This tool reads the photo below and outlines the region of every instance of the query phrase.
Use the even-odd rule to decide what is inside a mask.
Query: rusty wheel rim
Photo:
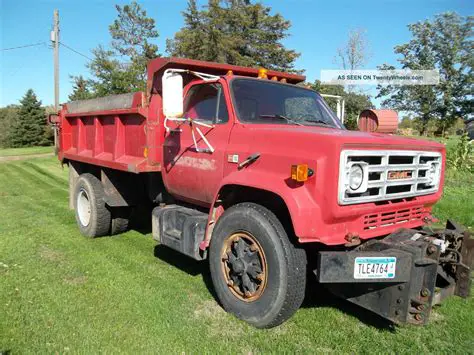
[[[231,292],[239,299],[245,302],[250,302],[255,301],[261,297],[266,286],[267,280],[267,268],[265,256],[263,249],[258,241],[250,234],[246,232],[238,232],[233,234],[225,240],[221,253],[222,269],[225,281]]]

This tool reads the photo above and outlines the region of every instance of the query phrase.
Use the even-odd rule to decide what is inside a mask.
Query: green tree
[[[209,0],[207,8],[198,9],[195,0],[189,0],[187,10],[183,12],[185,24],[183,28],[175,34],[174,38],[167,41],[167,52],[173,56],[253,67],[260,66],[268,69],[295,72],[294,61],[298,58],[299,54],[284,47],[281,41],[288,36],[291,23],[283,18],[280,14],[271,15],[271,8],[258,3],[253,5],[250,0]]]
[[[474,89],[474,75],[473,70],[474,58],[473,54],[474,46],[473,36],[474,20],[474,16],[462,17],[455,13],[451,12],[447,12],[440,15],[436,16],[433,22],[433,33],[432,44],[440,74],[440,83],[437,88],[438,94],[441,98],[441,103],[438,108],[438,127],[444,133],[446,130],[454,125],[459,117],[465,118],[472,113],[474,108],[472,96]]]
[[[205,36],[205,31],[204,24],[201,18],[201,12],[199,11],[195,0],[189,0],[187,10],[182,12],[185,24],[183,28],[174,35],[174,39],[167,39],[166,44],[167,48],[167,52],[174,56],[191,58],[192,59],[198,59],[202,57],[202,52],[205,48],[205,44],[204,40]]]
[[[317,79],[310,87],[321,94],[326,94],[342,96],[345,101],[345,116],[344,123],[347,129],[357,130],[357,120],[362,110],[374,108],[374,106],[369,95],[352,91],[346,91],[344,87],[340,85],[324,85]],[[329,98],[325,98],[331,108],[336,112],[336,100]]]
[[[408,116],[404,116],[401,120],[399,126],[400,129],[412,129],[414,126],[412,119]]]
[[[4,107],[0,108],[0,147],[6,148],[11,146],[11,132],[13,127],[18,119],[18,113],[19,109],[17,105],[11,105]]]
[[[33,90],[29,89],[20,101],[20,106],[18,112],[18,118],[13,126],[11,131],[10,142],[12,147],[21,147],[45,145],[49,145],[50,143],[46,137],[48,128],[46,121],[46,115],[45,111]]]
[[[445,13],[436,16],[433,21],[428,20],[409,25],[409,29],[412,34],[412,39],[407,43],[395,47],[395,52],[402,57],[398,60],[401,65],[402,69],[419,70],[438,69],[440,73],[440,85],[408,86],[378,86],[379,92],[377,96],[383,98],[382,105],[414,114],[422,135],[426,133],[431,121],[437,122],[439,129],[443,132],[454,124],[458,117],[467,117],[473,108],[472,96],[474,79],[472,69],[474,61],[472,55],[473,44],[472,35],[473,17],[462,17],[454,13]],[[380,69],[394,69],[394,66],[384,64]]]
[[[80,76],[74,77],[73,78],[73,91],[68,97],[70,101],[73,101],[89,99],[94,97],[91,86],[91,82],[87,80],[81,75]]]
[[[139,91],[144,91],[146,87],[146,68],[148,61],[159,56],[158,46],[152,42],[158,37],[154,19],[148,17],[146,12],[136,1],[123,6],[115,5],[118,14],[117,19],[108,27],[112,40],[109,47],[99,46],[92,50],[94,58],[87,66],[91,73],[92,79],[86,81],[80,76],[73,78],[74,84],[73,92],[69,97],[78,98],[88,98]]]

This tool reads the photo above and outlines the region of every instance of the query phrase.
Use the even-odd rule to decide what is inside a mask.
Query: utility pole
[[[54,88],[55,102],[54,100],[55,111],[58,112],[59,110],[59,15],[58,10],[54,10],[54,25],[53,30],[51,33],[51,40],[53,45],[54,71]],[[57,152],[57,130],[58,129],[54,128],[54,141],[55,149]]]

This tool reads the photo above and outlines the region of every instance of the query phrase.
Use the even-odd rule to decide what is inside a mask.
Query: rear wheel
[[[112,216],[110,234],[113,235],[120,234],[126,232],[129,228],[131,213],[131,207],[114,207],[111,212]]]
[[[76,215],[76,221],[82,234],[89,237],[94,237],[107,235],[110,231],[111,219],[111,212],[107,209],[104,198],[105,194],[101,182],[92,174],[87,173],[81,175],[77,181],[74,192],[74,204]]]
[[[306,281],[306,255],[304,250],[295,247],[289,240],[284,228],[274,214],[262,206],[252,203],[242,203],[228,209],[219,219],[213,232],[210,248],[209,258],[211,274],[216,293],[224,308],[238,317],[257,327],[264,328],[272,327],[282,323],[294,314],[301,304],[304,298]]]

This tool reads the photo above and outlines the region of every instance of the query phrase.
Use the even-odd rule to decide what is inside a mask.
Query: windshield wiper
[[[321,120],[305,120],[305,122],[318,123],[319,123],[330,126],[330,124],[325,121]]]
[[[282,119],[300,126],[304,126],[301,123],[287,117],[282,115],[277,114],[267,115],[265,114],[258,117],[263,118],[271,118]]]

